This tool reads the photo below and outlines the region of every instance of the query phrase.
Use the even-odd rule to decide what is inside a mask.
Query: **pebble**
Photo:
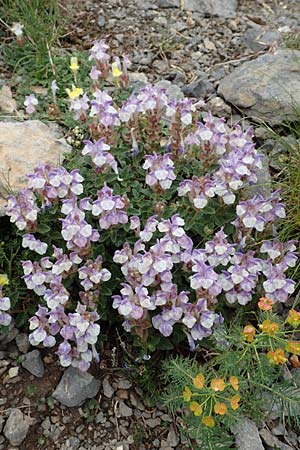
[[[22,367],[38,378],[42,378],[44,375],[45,370],[44,367],[40,352],[39,350],[33,350],[25,355],[25,358],[22,363]]]
[[[125,402],[121,400],[118,407],[119,413],[121,417],[131,417],[133,413],[133,412],[132,408],[131,408],[124,403]]]
[[[107,376],[103,378],[102,385],[104,396],[108,398],[112,398],[114,393],[114,390],[112,386],[109,381],[109,377]]]

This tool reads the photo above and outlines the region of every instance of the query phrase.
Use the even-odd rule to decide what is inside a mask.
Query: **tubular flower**
[[[203,374],[199,373],[193,380],[193,383],[196,388],[201,389],[202,389],[204,385],[205,379]]]
[[[69,67],[74,76],[76,77],[78,70],[79,70],[78,59],[77,57],[71,57],[71,62]]]
[[[232,409],[235,410],[239,408],[240,396],[237,394],[233,396],[230,400],[230,404]]]
[[[271,363],[274,363],[275,365],[284,364],[287,360],[287,359],[283,350],[279,348],[278,348],[274,351],[270,351],[267,353],[267,357]]]
[[[211,384],[211,389],[216,392],[220,392],[224,391],[225,387],[225,383],[224,379],[220,378],[215,378],[217,379],[212,379]]]
[[[221,415],[225,415],[227,412],[227,407],[225,403],[221,402],[216,402],[215,406],[214,404],[214,409],[215,413]]]
[[[293,328],[295,328],[300,325],[300,312],[297,311],[293,309],[291,309],[288,316],[287,321]]]
[[[194,401],[189,404],[190,409],[194,414],[196,416],[200,416],[202,413],[202,407],[198,402]]]
[[[286,351],[294,354],[295,355],[299,354],[300,352],[300,341],[289,341],[286,346]]]
[[[237,377],[236,376],[232,376],[229,378],[229,382],[235,391],[238,391],[239,389],[239,381]]]
[[[271,336],[275,335],[279,330],[279,326],[277,323],[273,322],[272,322],[268,319],[263,322],[263,323],[259,325],[259,327],[262,331],[263,332]]]
[[[117,61],[113,62],[111,66],[112,70],[113,77],[115,78],[119,78],[123,73],[119,66]]]
[[[66,91],[68,95],[71,100],[74,100],[81,96],[83,93],[83,92],[82,88],[76,87],[73,84],[72,86],[72,90],[71,90],[67,88]]]
[[[273,301],[271,299],[263,297],[262,296],[259,300],[258,305],[259,309],[263,311],[269,311],[271,310],[273,305]]]
[[[213,417],[211,416],[205,416],[204,418],[203,416],[202,422],[205,426],[210,427],[210,428],[215,426],[215,421]]]
[[[254,327],[251,325],[246,325],[243,330],[243,335],[245,338],[247,342],[253,342],[256,331]]]
[[[189,402],[192,396],[192,392],[189,387],[185,386],[183,393],[183,397],[185,401]]]

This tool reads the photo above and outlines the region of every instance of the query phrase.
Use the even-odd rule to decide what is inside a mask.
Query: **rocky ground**
[[[67,0],[61,5],[64,14],[71,18],[70,30],[61,41],[67,48],[88,49],[94,39],[106,38],[115,53],[127,53],[132,55],[133,64],[131,78],[133,84],[163,81],[170,91],[198,98],[206,98],[207,108],[217,115],[238,120],[244,115],[258,121],[264,120],[273,126],[294,115],[291,104],[291,96],[300,102],[299,52],[283,48],[287,35],[300,31],[300,9],[299,0],[162,0],[89,0],[77,1]],[[0,450],[57,450],[141,450],[170,449],[187,450],[189,446],[183,435],[180,421],[158,405],[154,408],[148,404],[138,386],[132,383],[128,373],[109,364],[96,368],[92,375],[79,373],[72,369],[62,370],[53,356],[46,351],[30,349],[26,335],[12,328],[8,337],[0,336]],[[272,421],[258,430],[254,423],[247,421],[233,432],[237,435],[237,447],[241,450],[300,449],[299,430],[287,432],[274,414]],[[0,121],[0,162],[7,162],[12,148],[16,149],[19,141],[20,157],[24,143],[16,133],[31,135],[29,141],[35,142],[44,125],[37,121],[31,121],[26,124],[27,132],[16,127],[14,133],[6,129],[11,125]],[[29,145],[23,168],[17,168],[16,184],[23,182],[20,173],[28,173],[28,164],[35,164],[34,156],[40,158],[36,148]],[[16,107],[7,88],[0,95],[0,108],[5,113],[14,114]],[[256,129],[258,140],[273,151],[280,152],[268,138],[266,130],[257,124]],[[66,144],[54,130],[49,130],[46,145],[66,148]]]

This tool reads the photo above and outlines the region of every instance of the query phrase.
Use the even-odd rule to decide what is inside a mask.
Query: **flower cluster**
[[[146,160],[142,168],[149,171],[146,177],[146,183],[153,189],[158,191],[169,189],[176,177],[174,173],[174,164],[171,158],[172,155],[168,153],[161,155],[157,155],[154,151],[153,155],[146,155],[144,160]]]
[[[82,154],[85,155],[89,154],[90,155],[95,166],[98,172],[101,172],[110,167],[118,175],[118,166],[116,161],[113,155],[109,152],[110,146],[104,142],[104,138],[102,138],[95,142],[89,141],[85,141],[85,146],[82,151]]]
[[[190,411],[197,417],[201,417],[201,423],[207,427],[214,427],[218,418],[230,413],[231,414],[239,408],[241,399],[240,395],[235,392],[239,392],[239,379],[235,376],[230,376],[227,383],[224,378],[214,378],[210,380],[206,380],[203,373],[198,373],[193,379],[193,385],[190,387],[186,385],[182,394],[184,402],[188,403]]]

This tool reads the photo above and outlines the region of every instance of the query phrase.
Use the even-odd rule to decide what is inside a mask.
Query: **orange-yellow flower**
[[[237,394],[233,396],[230,400],[230,404],[232,409],[235,410],[239,408],[240,396]]]
[[[192,396],[192,392],[189,387],[185,386],[183,393],[183,397],[185,401],[189,402]]]
[[[286,351],[287,351],[296,355],[300,353],[300,341],[289,341],[286,346]]]
[[[202,407],[198,402],[194,401],[189,404],[190,409],[194,414],[196,416],[200,416],[202,413]]]
[[[239,381],[237,377],[235,376],[230,376],[229,381],[229,382],[235,391],[238,391],[239,389]]]
[[[268,319],[263,322],[263,323],[259,325],[260,329],[265,333],[271,336],[275,335],[279,330],[279,326],[277,323],[273,322],[272,322]]]
[[[215,421],[213,417],[211,416],[205,416],[204,418],[203,416],[202,422],[205,426],[210,427],[214,427],[215,425]]]
[[[215,413],[221,415],[225,415],[227,412],[227,407],[225,403],[220,402],[216,402],[214,406],[214,409]]]
[[[259,309],[261,309],[263,311],[269,311],[271,310],[273,305],[273,301],[270,299],[263,297],[262,296],[259,300],[258,305]]]
[[[225,383],[224,379],[220,378],[215,378],[217,379],[212,379],[211,384],[211,389],[215,391],[216,392],[220,392],[224,391],[225,387]]]
[[[269,351],[267,354],[267,356],[271,363],[274,363],[275,365],[284,364],[287,360],[287,359],[283,350],[278,348],[274,351]]]
[[[291,309],[288,316],[287,321],[291,326],[295,328],[300,325],[300,312],[297,311],[293,309]]]
[[[193,383],[196,388],[201,389],[202,389],[204,385],[205,379],[203,374],[199,373],[193,380]]]
[[[247,342],[251,342],[255,339],[254,338],[256,332],[255,328],[251,325],[246,325],[243,330],[243,335],[247,341]]]

